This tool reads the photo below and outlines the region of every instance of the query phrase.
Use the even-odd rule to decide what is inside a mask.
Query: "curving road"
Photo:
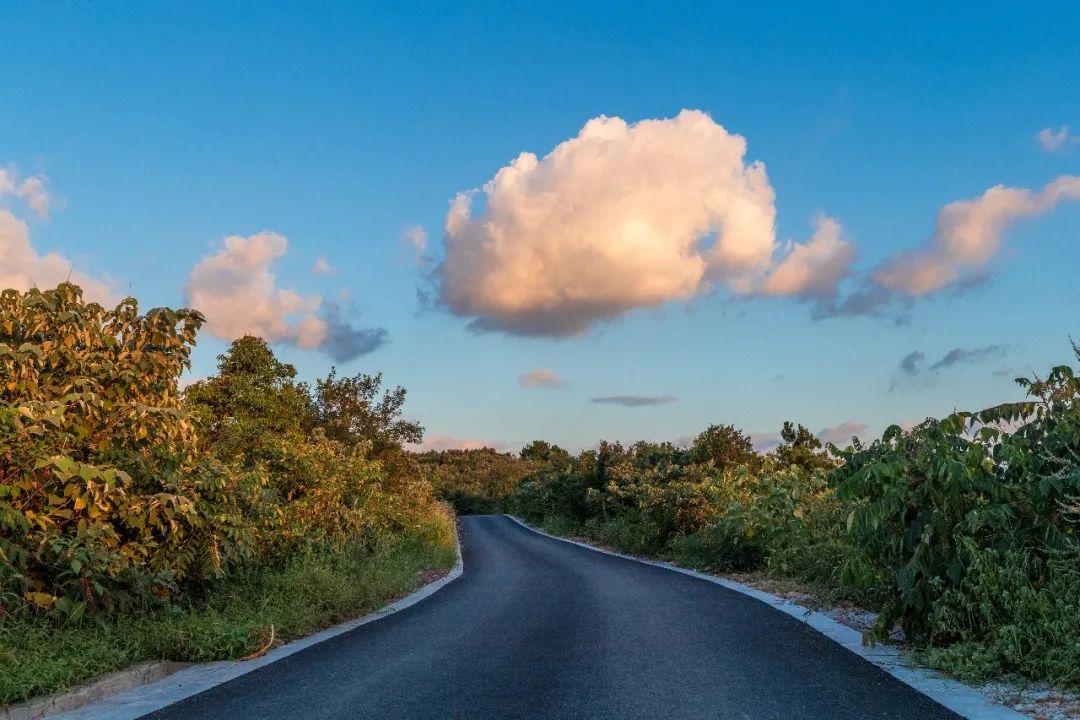
[[[459,579],[413,607],[310,648],[147,716],[172,719],[269,718],[495,718],[590,719],[673,718],[824,719],[884,718],[932,720],[959,717],[797,621],[757,601],[708,582],[566,544],[532,533],[503,516],[470,516],[461,519],[465,574]]]

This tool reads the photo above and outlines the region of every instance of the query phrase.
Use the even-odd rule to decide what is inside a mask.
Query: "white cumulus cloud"
[[[321,349],[337,361],[344,362],[377,349],[388,340],[388,333],[382,328],[366,329],[353,327],[344,317],[338,302],[324,302],[322,297],[277,287],[277,279],[271,268],[287,251],[288,239],[276,233],[266,231],[250,236],[232,236],[225,238],[219,251],[201,260],[192,270],[187,285],[188,303],[206,316],[206,331],[220,339],[233,340],[246,335],[257,335],[269,342],[283,342],[307,349]]]
[[[617,117],[599,117],[588,121],[577,136],[562,143],[544,158],[524,152],[477,191],[457,195],[445,220],[445,257],[434,272],[440,299],[455,314],[473,318],[473,327],[529,335],[571,336],[628,311],[686,299],[720,284],[735,294],[822,295],[841,273],[823,267],[832,259],[846,266],[851,262],[838,232],[810,247],[789,246],[786,263],[770,277],[776,247],[774,193],[762,163],[745,161],[746,141],[699,111],[684,110],[674,118],[629,123]]]
[[[840,222],[828,216],[819,216],[815,221],[815,230],[810,240],[805,244],[788,243],[787,254],[764,281],[765,294],[823,298],[835,295],[838,283],[849,274],[856,255],[855,246],[842,238]]]
[[[939,212],[934,234],[922,248],[895,256],[874,273],[874,281],[882,287],[913,296],[928,294],[965,279],[992,260],[1000,250],[1003,232],[1018,219],[1040,215],[1051,210],[1060,202],[1066,200],[1080,200],[1080,176],[1063,175],[1052,181],[1039,190],[993,186],[976,199],[951,202]]]
[[[250,334],[257,335],[270,342],[285,341],[306,348],[319,347],[327,337],[327,324],[315,315],[322,301],[318,295],[302,295],[292,290],[277,288],[276,278],[271,268],[275,261],[286,253],[287,239],[273,232],[265,231],[248,237],[232,236],[225,238],[221,250],[199,262],[191,272],[187,288],[188,302],[207,317],[206,331],[220,339],[231,340]]]
[[[32,245],[28,226],[6,209],[0,209],[0,289],[15,289],[24,292],[31,288],[48,289],[66,281],[79,285],[83,290],[85,299],[108,306],[119,300],[107,283],[75,270],[70,260],[54,252],[39,254]]]

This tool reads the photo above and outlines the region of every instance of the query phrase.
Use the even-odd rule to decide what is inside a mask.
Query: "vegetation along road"
[[[704,581],[567,544],[528,531],[504,516],[468,516],[461,518],[465,574],[421,604],[301,652],[153,714],[153,718],[286,717],[293,718],[815,718],[956,718],[952,713],[795,620],[755,600]]]

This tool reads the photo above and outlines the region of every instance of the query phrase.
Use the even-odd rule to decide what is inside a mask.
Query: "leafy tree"
[[[709,463],[720,470],[742,466],[757,467],[761,458],[755,450],[750,437],[742,431],[730,425],[711,425],[695,438],[691,449],[694,461]]]
[[[785,421],[781,433],[782,443],[775,449],[774,453],[782,467],[802,469],[806,471],[827,470],[835,468],[836,464],[823,449],[823,443],[810,430],[801,424],[796,425],[789,421]]]
[[[189,363],[190,350],[203,317],[192,310],[155,309],[140,315],[135,299],[127,298],[110,311],[95,303],[84,303],[80,288],[67,282],[50,291],[0,292],[0,482],[0,609],[24,602],[77,617],[85,610],[131,603],[139,597],[167,595],[195,564],[193,536],[199,528],[193,483],[200,478],[193,423],[180,406],[176,380]]]
[[[535,440],[522,448],[519,454],[520,459],[530,461],[536,461],[552,467],[564,467],[570,464],[572,457],[568,452],[559,446],[542,440]]]
[[[246,336],[233,342],[225,353],[218,357],[218,375],[192,384],[185,391],[185,399],[201,420],[201,434],[206,447],[222,458],[240,461],[246,468],[280,459],[282,455],[281,438],[290,436],[300,437],[313,425],[315,417],[307,385],[296,381],[297,372],[294,366],[280,361],[262,338]]]
[[[351,377],[339,377],[333,367],[327,377],[316,381],[314,408],[316,420],[329,437],[345,444],[370,443],[372,457],[382,457],[389,449],[399,449],[402,444],[422,442],[424,430],[419,423],[401,419],[407,391],[401,386],[386,390],[379,396],[382,385],[382,374],[361,374]]]

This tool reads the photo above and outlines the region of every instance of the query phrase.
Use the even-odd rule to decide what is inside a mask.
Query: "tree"
[[[522,448],[519,454],[520,460],[534,460],[552,467],[564,467],[569,465],[572,460],[571,455],[565,450],[559,446],[542,440],[535,440]]]
[[[807,428],[801,424],[795,425],[789,421],[785,421],[781,433],[782,443],[775,449],[775,454],[783,467],[798,468],[809,471],[818,470],[827,470],[835,468],[836,464],[822,448],[822,441]]]
[[[756,467],[760,461],[760,456],[754,451],[751,439],[746,433],[730,425],[711,425],[696,437],[691,448],[693,459],[697,462],[707,462],[720,469],[734,468],[741,466]]]
[[[314,421],[314,414],[307,384],[296,382],[296,367],[278,360],[265,340],[252,336],[246,336],[233,342],[227,351],[218,357],[218,376],[194,383],[185,390],[185,398],[189,407],[197,412],[201,420],[203,440],[219,457],[238,460],[248,466],[277,456],[281,437],[300,435],[311,428]]]
[[[358,374],[352,377],[339,377],[333,367],[327,377],[316,381],[314,404],[316,420],[329,437],[347,445],[355,445],[365,442],[370,443],[372,457],[379,457],[392,448],[400,449],[402,444],[422,442],[424,430],[419,423],[400,419],[406,397],[406,389],[400,386],[385,390],[380,399],[379,394],[382,384],[382,374]]]

